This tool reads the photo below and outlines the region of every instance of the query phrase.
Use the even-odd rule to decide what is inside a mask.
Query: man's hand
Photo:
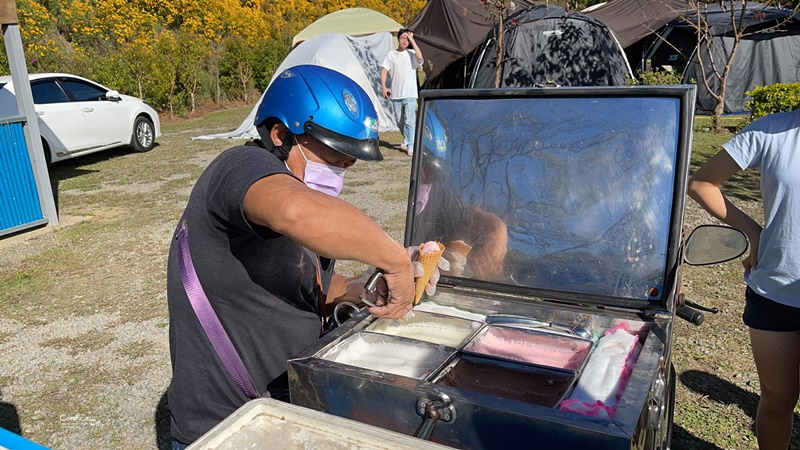
[[[750,243],[750,252],[748,256],[743,259],[742,263],[746,273],[749,273],[752,269],[756,269],[758,266],[758,254],[760,239],[761,230],[758,230],[758,234],[748,236]]]
[[[388,290],[390,294],[388,303],[383,305],[369,308],[370,313],[376,317],[383,318],[399,319],[403,317],[412,309],[414,300],[415,291],[412,267],[410,259],[399,268],[388,269],[384,270],[384,277]]]
[[[461,276],[464,272],[467,261],[467,257],[464,254],[446,247],[444,252],[442,258],[447,260],[449,263],[449,269],[443,269],[448,275],[453,276]]]
[[[421,50],[415,42],[413,32],[407,30],[406,35],[408,39],[410,47],[413,48],[417,59],[420,64],[422,63],[423,59],[422,51]]]
[[[391,90],[389,89],[384,86],[382,86],[382,92],[383,98],[388,99],[391,97]]]
[[[504,272],[504,262],[507,251],[507,242],[502,242],[502,240],[489,241],[481,247],[470,253],[471,265],[477,278],[484,280],[493,280]]]

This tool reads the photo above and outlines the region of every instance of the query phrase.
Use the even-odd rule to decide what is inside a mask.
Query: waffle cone
[[[423,265],[424,271],[423,275],[416,279],[416,291],[414,305],[418,304],[424,292],[425,287],[432,276],[438,264],[439,260],[443,253],[445,248],[443,244],[437,242],[440,249],[440,251],[433,253],[423,254],[421,253],[422,245],[419,246],[420,252],[418,258],[419,262]]]
[[[463,256],[467,256],[470,251],[471,251],[472,247],[464,242],[463,240],[456,240],[449,243],[447,247],[450,251],[454,251],[463,255]]]

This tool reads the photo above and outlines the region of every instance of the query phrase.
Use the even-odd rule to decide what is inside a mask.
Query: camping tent
[[[392,38],[388,31],[362,37],[352,37],[337,33],[332,33],[313,37],[303,42],[291,51],[275,72],[270,83],[284,70],[297,65],[308,64],[323,66],[341,72],[356,81],[368,94],[377,110],[380,132],[398,130],[391,101],[382,97],[380,78],[380,63],[385,55],[392,50]],[[232,132],[212,135],[198,136],[193,139],[234,138],[250,139],[257,138],[258,134],[253,123],[259,105],[263,98],[263,94],[248,116],[238,128]]]
[[[687,12],[689,8],[686,0],[613,0],[591,10],[584,10],[586,14],[602,22],[612,30],[618,39],[622,47],[626,48],[657,31],[670,21]]]
[[[632,76],[625,54],[611,31],[602,23],[582,13],[565,11],[562,7],[553,5],[541,5],[513,14],[505,23],[505,53],[501,75],[501,87],[529,87],[539,84],[553,83],[566,86],[595,86],[624,85],[627,76]],[[496,60],[497,60],[494,31],[487,37],[477,61],[469,87],[484,88],[494,87]]]
[[[663,68],[680,74],[684,83],[697,82],[698,88],[696,112],[703,114],[712,113],[716,103],[702,83],[703,76],[697,58],[696,15],[684,0],[614,0],[586,14],[603,22],[613,30],[621,42],[630,61],[635,63],[642,71],[649,67]],[[770,7],[748,0],[744,21],[748,35],[741,40],[731,69],[726,88],[725,113],[744,111],[748,99],[746,92],[759,85],[800,81],[800,17],[782,26],[780,30],[769,29],[779,21],[790,16],[794,11]],[[709,3],[702,10],[703,20],[708,21],[713,39],[710,46],[716,63],[727,59],[733,42],[730,10],[722,8],[727,4]],[[714,90],[718,85],[711,71],[708,53],[702,44],[702,56],[709,80]],[[734,15],[738,21],[741,2],[734,5]]]
[[[613,0],[593,9],[583,11],[588,15],[602,22],[612,30],[623,48],[630,63],[639,67],[642,72],[645,68],[640,63],[644,51],[653,39],[648,39],[669,22],[689,11],[688,3],[684,0]]]
[[[461,72],[455,74],[465,80],[464,69],[466,65],[466,57],[483,42],[495,23],[489,17],[489,12],[481,0],[428,0],[426,4],[410,24],[408,28],[414,32],[415,39],[424,56],[423,68],[426,74],[426,87],[441,82],[441,75],[448,66],[459,66]],[[534,5],[533,0],[516,0],[514,12]],[[464,87],[462,86],[446,86],[442,87]],[[456,60],[460,64],[453,64]]]
[[[778,83],[800,82],[800,14],[777,29],[773,28],[778,22],[792,18],[793,10],[771,7],[748,1],[743,23],[747,26],[733,60],[726,88],[724,113],[743,112],[749,99],[746,93],[756,87]],[[707,47],[710,48],[715,64],[720,67],[722,61],[726,61],[733,45],[731,11],[722,9],[718,4],[709,4],[701,14],[709,26],[711,37],[708,46],[701,44],[699,56],[696,50],[697,46],[696,31],[697,16],[693,12],[668,23],[660,32],[661,39],[656,40],[644,57],[655,67],[670,66],[675,69],[682,70],[683,83],[697,82],[698,88],[696,113],[709,114],[713,112],[716,102],[702,84],[703,74],[697,56],[702,58],[706,77],[715,91],[719,85],[713,73]],[[739,10],[735,9],[734,15],[738,22],[740,15]]]
[[[315,36],[330,33],[339,33],[352,36],[359,36],[368,35],[380,32],[391,32],[395,33],[403,26],[390,17],[373,10],[365,8],[349,8],[333,12],[320,18],[306,27],[293,37],[292,48],[301,42]]]

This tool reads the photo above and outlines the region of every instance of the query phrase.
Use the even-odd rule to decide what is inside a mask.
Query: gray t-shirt
[[[251,223],[245,218],[243,202],[247,190],[256,180],[277,174],[290,174],[284,163],[262,147],[244,146],[229,149],[219,155],[201,175],[193,189],[186,208],[189,247],[193,264],[204,291],[260,393],[268,386],[273,397],[288,399],[287,360],[318,340],[321,332],[315,256],[287,237]],[[182,442],[191,443],[247,401],[245,397],[215,352],[187,298],[179,272],[177,240],[173,239],[170,249],[168,267],[168,300],[170,319],[169,337],[173,376],[168,391],[172,436]]]
[[[742,169],[759,168],[761,173],[761,186],[765,221],[760,240],[758,256],[758,267],[744,276],[748,286],[760,295],[776,302],[795,307],[800,307],[800,109],[791,112],[769,115],[750,124],[723,146]]]

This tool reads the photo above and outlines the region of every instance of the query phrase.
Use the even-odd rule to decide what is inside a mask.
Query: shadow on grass
[[[680,381],[687,387],[697,393],[717,402],[728,405],[738,405],[740,409],[752,419],[750,429],[755,436],[755,420],[759,399],[759,395],[747,391],[713,374],[706,372],[691,370],[680,374]],[[673,433],[672,447],[682,449],[718,449],[716,446],[692,435],[691,432],[676,426]],[[789,450],[800,450],[800,416],[795,412],[793,423],[793,434]]]
[[[760,188],[760,174],[752,168],[745,171],[741,171],[735,174],[720,186],[721,191],[729,198],[736,198],[748,201],[761,201]]]
[[[398,148],[393,144],[387,141],[379,139],[379,147],[385,148],[388,149],[394,149]]]
[[[673,431],[671,443],[671,448],[675,449],[692,450],[722,450],[721,448],[700,438],[693,436],[690,432],[679,426],[675,425]]]
[[[10,403],[0,401],[0,427],[19,435],[22,435],[22,433],[19,416],[16,406]]]
[[[55,163],[48,168],[50,179],[51,188],[57,213],[59,208],[59,189],[62,182],[88,174],[95,173],[96,170],[85,169],[84,167],[93,164],[124,156],[134,151],[126,147],[119,147]]]
[[[386,156],[390,152],[400,154],[404,156],[406,155],[406,151],[400,149],[399,145],[383,140],[379,140],[379,146],[382,153]]]

